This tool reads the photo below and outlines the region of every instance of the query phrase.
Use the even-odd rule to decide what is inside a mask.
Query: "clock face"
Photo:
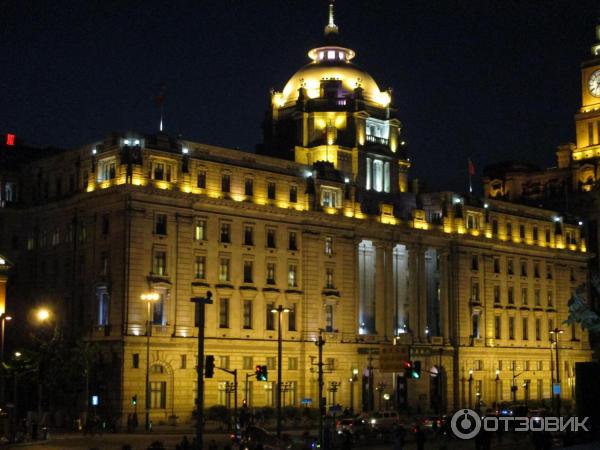
[[[594,96],[596,97],[600,97],[600,70],[597,70],[591,74],[588,85],[590,93]]]

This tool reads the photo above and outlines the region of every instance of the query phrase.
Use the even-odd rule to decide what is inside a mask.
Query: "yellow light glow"
[[[155,181],[155,184],[157,188],[166,190],[170,188],[170,183],[169,183],[165,181]]]
[[[285,101],[281,92],[274,92],[272,96],[272,101],[273,105],[277,107],[281,107],[284,106],[285,102]]]
[[[50,312],[47,308],[43,307],[37,310],[35,314],[36,318],[38,321],[43,322],[47,321],[50,317]]]
[[[232,194],[231,197],[234,201],[239,202],[241,202],[245,200],[247,198],[243,195],[235,194]]]
[[[339,211],[336,208],[332,207],[323,207],[323,211],[328,214],[335,214]]]
[[[418,229],[425,230],[429,229],[429,224],[426,222],[418,220],[414,220],[413,224],[413,228]]]
[[[383,92],[378,92],[380,93],[376,96],[376,100],[381,106],[386,107],[391,103],[391,97],[389,93],[385,91]]]

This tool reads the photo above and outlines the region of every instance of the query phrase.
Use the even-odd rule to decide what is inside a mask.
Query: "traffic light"
[[[412,376],[413,379],[420,379],[421,377],[421,361],[414,361],[412,365],[413,365]]]
[[[214,374],[215,363],[215,359],[213,355],[207,355],[205,359],[205,378],[212,378]]]
[[[131,404],[134,406],[138,405],[137,404],[137,395],[133,395],[135,396],[132,396],[131,400]]]
[[[267,381],[268,379],[267,365],[258,365],[255,367],[255,371],[256,379],[259,381]]]

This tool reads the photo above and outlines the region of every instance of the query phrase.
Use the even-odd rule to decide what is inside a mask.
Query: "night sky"
[[[296,70],[309,61],[305,53],[320,42],[327,17],[326,0],[181,1],[117,0],[74,1],[0,0],[0,132],[12,131],[28,143],[69,147],[97,141],[110,131],[157,131],[159,113],[154,101],[162,82],[166,83],[166,132],[194,140],[252,151],[261,138],[260,126],[272,86],[280,90]],[[479,174],[486,163],[520,157],[544,166],[553,164],[556,145],[574,139],[573,115],[580,103],[580,63],[589,57],[599,6],[597,0],[473,0],[467,1],[337,0],[336,18],[344,43],[358,53],[354,61],[370,73],[382,89],[392,86],[414,167],[412,174],[427,180],[429,188],[465,190],[467,157],[471,155]]]

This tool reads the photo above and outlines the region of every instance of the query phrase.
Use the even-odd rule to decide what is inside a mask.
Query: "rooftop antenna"
[[[160,109],[160,113],[159,130],[161,132],[163,132],[164,128],[163,117],[164,119],[164,104],[166,96],[166,85],[163,81],[160,86],[159,92],[155,99],[155,102]]]

